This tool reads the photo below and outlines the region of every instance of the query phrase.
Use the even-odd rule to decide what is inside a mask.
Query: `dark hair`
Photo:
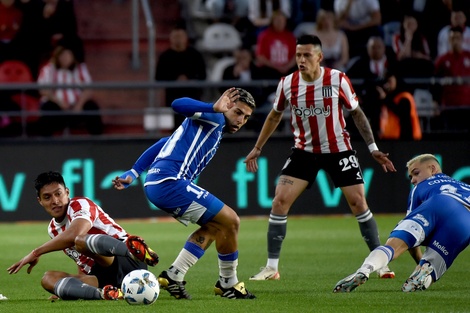
[[[321,41],[318,36],[312,35],[303,35],[298,38],[297,39],[297,45],[306,45],[310,44],[315,45],[319,45],[321,49],[322,45]]]
[[[50,172],[45,172],[38,175],[34,182],[34,186],[36,190],[38,196],[39,196],[40,191],[43,187],[52,183],[57,183],[62,185],[66,188],[65,182],[62,175],[58,172],[54,171],[48,171]]]
[[[250,108],[255,109],[256,107],[255,101],[253,97],[249,92],[244,89],[240,88],[236,88],[236,89],[238,92],[239,96],[238,101],[241,101],[247,104]]]

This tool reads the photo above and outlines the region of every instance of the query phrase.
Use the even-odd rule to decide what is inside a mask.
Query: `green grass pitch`
[[[17,275],[9,275],[5,269],[27,253],[48,239],[46,229],[47,223],[0,223],[0,265],[3,269],[0,279],[0,292],[10,299],[0,302],[0,312],[115,312],[202,312],[206,313],[253,312],[259,313],[292,312],[470,312],[469,277],[470,253],[468,249],[462,253],[442,279],[423,292],[405,293],[401,292],[401,285],[414,269],[414,263],[409,255],[404,255],[389,265],[396,273],[396,279],[380,281],[374,273],[367,283],[348,294],[335,294],[331,292],[337,281],[356,270],[368,254],[368,250],[359,233],[357,222],[350,216],[330,217],[290,217],[288,221],[288,232],[283,246],[280,264],[281,281],[248,281],[249,277],[257,272],[266,263],[266,241],[267,217],[251,218],[242,218],[239,239],[239,257],[238,278],[245,282],[248,289],[258,297],[254,300],[229,300],[214,296],[213,288],[218,276],[217,260],[215,246],[210,247],[205,255],[187,274],[187,289],[194,299],[189,301],[172,299],[167,292],[162,290],[158,300],[151,306],[130,306],[124,301],[49,301],[49,294],[40,287],[41,276],[46,270],[51,269],[75,272],[77,266],[60,251],[41,256],[40,261],[29,276],[24,268]],[[129,233],[141,235],[160,256],[160,263],[150,270],[157,275],[171,264],[195,226],[184,227],[177,222],[157,221],[127,221],[118,221]],[[376,215],[383,243],[400,217],[396,215]]]

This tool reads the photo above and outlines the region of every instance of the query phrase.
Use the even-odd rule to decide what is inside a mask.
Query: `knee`
[[[364,195],[357,194],[349,198],[348,201],[350,207],[353,213],[358,214],[365,212],[368,208],[367,202]]]
[[[56,283],[59,279],[55,274],[55,272],[51,271],[46,271],[41,279],[41,285],[43,288],[51,293],[55,292],[54,291],[54,287]]]
[[[234,233],[238,233],[239,228],[240,224],[240,219],[237,214],[233,213],[231,216],[226,222],[224,226],[224,232]]]
[[[285,199],[279,196],[275,196],[272,202],[272,209],[273,213],[277,214],[281,214],[284,215],[288,214],[290,208],[290,204],[289,203],[285,201]]]
[[[78,235],[80,236],[76,236],[74,241],[75,245],[75,249],[79,252],[82,253],[88,250],[86,244],[86,236],[84,235]]]
[[[232,219],[231,228],[234,230],[232,231],[238,232],[240,224],[240,220],[239,216],[235,214],[234,218]]]

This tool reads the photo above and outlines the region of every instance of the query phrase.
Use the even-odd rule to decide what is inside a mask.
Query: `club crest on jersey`
[[[322,97],[325,98],[331,98],[333,95],[333,90],[332,86],[323,86],[322,89]]]

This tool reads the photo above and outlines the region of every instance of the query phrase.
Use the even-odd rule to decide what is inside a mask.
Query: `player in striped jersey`
[[[161,286],[177,299],[192,299],[185,288],[184,274],[204,255],[206,249],[214,242],[218,253],[219,277],[214,289],[216,295],[233,299],[252,299],[256,297],[245,289],[244,283],[237,280],[239,218],[235,211],[213,195],[193,182],[208,164],[217,151],[224,133],[235,133],[245,124],[255,108],[255,101],[250,93],[240,88],[230,88],[214,103],[206,103],[189,98],[176,99],[172,104],[172,110],[187,117],[176,131],[169,137],[160,140],[142,154],[131,169],[113,180],[116,189],[121,190],[130,185],[144,170],[148,169],[144,186],[147,198],[160,209],[170,214],[184,225],[191,223],[201,226],[190,235],[180,253],[170,268],[162,272],[158,278]]]
[[[75,275],[60,271],[47,271],[40,282],[43,288],[53,294],[52,298],[58,297],[64,300],[73,300],[78,299],[93,300],[97,299],[116,300],[122,295],[116,286],[120,286],[125,275],[135,269],[146,269],[148,264],[153,266],[158,263],[158,256],[143,241],[140,237],[130,235],[93,201],[85,197],[69,197],[70,193],[61,174],[57,172],[46,172],[39,175],[35,181],[35,186],[39,204],[53,217],[47,229],[51,239],[33,250],[23,258],[8,268],[9,274],[16,274],[23,266],[30,264],[27,270],[28,274],[39,261],[41,255],[55,251],[61,250],[77,264],[79,273]],[[142,248],[138,254],[135,250],[135,246]]]
[[[385,245],[377,248],[369,254],[360,268],[354,273],[339,281],[334,288],[333,292],[350,292],[368,280],[369,274],[386,265],[408,250],[418,265],[402,287],[402,291],[409,292],[425,290],[434,282],[440,279],[453,263],[457,257],[470,243],[470,185],[452,178],[442,173],[441,167],[436,157],[430,154],[422,154],[406,162],[411,183],[415,186],[409,194],[407,217],[400,221],[390,235]],[[427,246],[423,255],[419,246]]]
[[[318,172],[321,168],[329,174],[336,187],[341,189],[353,213],[356,217],[363,237],[371,251],[380,245],[377,225],[372,213],[369,209],[365,196],[363,177],[358,160],[352,147],[343,114],[343,109],[349,111],[361,135],[367,144],[373,158],[383,167],[384,171],[396,171],[392,162],[388,159],[388,155],[380,151],[375,143],[372,131],[367,118],[360,107],[355,93],[349,79],[344,73],[337,70],[320,66],[323,57],[320,38],[310,35],[304,35],[297,40],[296,53],[297,71],[280,79],[273,107],[265,121],[254,148],[247,156],[245,161],[247,170],[254,172],[258,171],[257,159],[261,154],[262,149],[279,124],[285,110],[290,110],[290,120],[295,142],[292,153],[283,167],[276,189],[269,218],[268,239],[268,259],[266,267],[261,268],[261,272],[251,277],[250,280],[276,280],[280,278],[278,267],[282,243],[286,235],[287,215],[292,205],[304,190],[309,188],[316,178]],[[378,272],[381,278],[394,278],[394,273],[385,267]]]

